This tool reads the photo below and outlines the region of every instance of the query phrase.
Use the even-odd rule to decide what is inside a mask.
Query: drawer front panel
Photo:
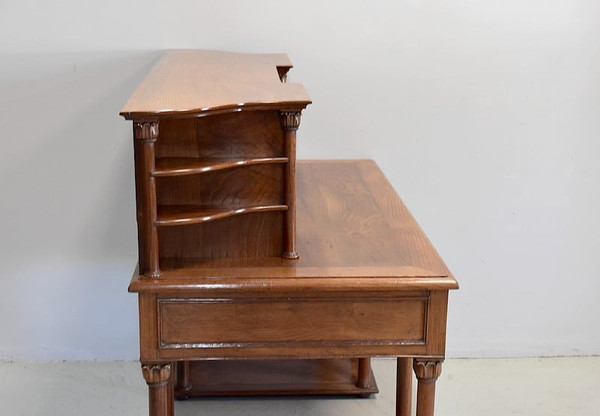
[[[275,346],[374,345],[421,345],[425,343],[428,297],[408,297],[410,298],[302,299],[295,300],[283,299],[158,299],[159,348],[215,348]]]

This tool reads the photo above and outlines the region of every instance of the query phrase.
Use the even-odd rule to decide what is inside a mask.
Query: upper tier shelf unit
[[[252,257],[278,255],[290,259],[296,259],[296,132],[300,124],[301,112],[311,101],[302,85],[285,82],[292,64],[286,54],[242,54],[212,51],[181,50],[165,52],[124,106],[119,115],[133,122],[140,273],[150,277],[160,276],[160,258],[171,259],[194,257]]]
[[[158,117],[204,116],[214,114],[255,109],[294,110],[302,109],[312,102],[301,84],[286,82],[287,72],[293,66],[286,54],[245,54],[215,51],[179,50],[165,52],[122,109],[120,115],[129,120],[154,119]]]

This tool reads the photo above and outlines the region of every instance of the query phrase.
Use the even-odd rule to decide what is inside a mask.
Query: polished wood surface
[[[162,364],[142,363],[142,373],[149,389],[149,416],[173,416],[173,397],[172,390],[173,386],[172,377],[172,367],[171,363]]]
[[[187,226],[158,226],[161,268],[167,270],[181,267],[189,262],[198,259],[221,258],[276,257],[282,254],[282,210],[235,215],[220,219]]]
[[[363,388],[368,387],[371,382],[371,375],[372,371],[371,364],[371,358],[359,358],[358,361],[358,373],[357,378],[356,385]]]
[[[211,380],[218,376],[218,371],[206,371],[230,364],[217,360],[256,360],[283,369],[291,360],[310,359],[312,363],[345,359],[357,364],[350,373],[346,372],[344,385],[357,389],[372,387],[368,356],[398,356],[397,416],[410,414],[411,364],[418,380],[417,416],[432,416],[436,381],[440,374],[445,352],[446,322],[449,290],[458,288],[457,282],[375,163],[362,161],[311,161],[299,163],[297,173],[298,260],[286,260],[274,255],[250,257],[195,256],[181,257],[175,248],[172,254],[177,258],[162,262],[163,273],[155,279],[135,273],[129,289],[139,294],[141,360],[148,365],[171,366],[173,362],[186,363],[172,366],[182,372],[167,381],[172,384],[175,379],[184,385],[174,389],[179,397],[225,393],[252,394],[252,383],[240,383],[234,387],[224,388],[222,380],[211,387]],[[173,389],[149,383],[155,415],[168,415]],[[319,376],[303,387],[298,379],[283,390],[326,390]],[[209,222],[205,225],[226,224],[242,216]],[[271,392],[270,387],[254,386],[258,391]],[[331,378],[335,371],[326,371],[320,377]],[[158,227],[167,232],[181,227]],[[248,220],[264,213],[246,214]],[[235,370],[225,372],[230,378]],[[178,248],[184,251],[185,241]]]
[[[459,286],[425,235],[375,163],[367,160],[354,161],[300,161],[298,167],[297,209],[299,259],[292,262],[276,257],[246,258],[184,258],[163,267],[163,278],[142,281],[135,275],[130,287],[130,291],[160,291],[194,287],[213,292],[233,290],[238,293],[268,287],[273,291],[334,290],[338,287],[372,290],[454,289]]]
[[[296,239],[296,132],[300,123],[302,109],[311,102],[301,85],[284,83],[291,64],[285,55],[258,55],[208,51],[172,51],[164,54],[127,103],[121,114],[134,124],[139,264],[141,275],[151,278],[160,276],[161,272],[182,259],[253,258],[279,256],[289,260],[298,258]]]
[[[263,157],[261,158],[255,158],[237,159],[233,158],[223,159],[206,159],[184,158],[162,158],[156,161],[156,166],[152,174],[154,177],[165,176],[179,176],[190,175],[207,172],[234,168],[242,166],[248,166],[258,164],[281,163],[288,163],[288,157]]]
[[[414,359],[413,366],[418,382],[417,393],[417,407],[416,416],[434,416],[434,401],[436,381],[441,374],[442,368],[442,360]]]
[[[281,124],[279,111],[266,110],[264,111],[245,111],[233,113],[215,115],[210,117],[177,119],[160,119],[160,137],[156,144],[156,158],[187,158],[206,159],[219,161],[233,158],[242,159],[273,157],[284,157],[283,129]]]
[[[188,374],[185,382],[189,383],[187,389],[179,385],[174,388],[178,399],[209,396],[270,396],[293,395],[351,395],[365,397],[379,391],[369,364],[361,369],[364,374],[359,374],[361,370],[358,359],[334,359],[316,360],[296,359],[294,360],[216,360],[184,362],[188,367]],[[178,366],[178,380],[180,375]],[[370,364],[370,360],[364,361]]]
[[[284,54],[240,54],[224,52],[182,50],[165,53],[123,107],[120,115],[133,122],[139,262],[128,290],[138,293],[142,372],[149,388],[150,416],[172,416],[174,397],[221,394],[369,394],[377,389],[370,367],[370,356],[398,356],[397,416],[410,415],[411,370],[417,375],[417,416],[433,416],[435,387],[445,353],[448,292],[459,285],[377,166],[371,161],[312,161],[296,164],[296,136],[304,108],[311,102],[303,86],[286,82],[291,63]]]
[[[161,325],[159,332],[160,349],[183,348],[203,349],[197,353],[230,347],[260,347],[264,345],[271,347],[308,346],[334,344],[351,340],[356,343],[403,345],[424,345],[426,333],[426,302],[430,299],[425,293],[408,293],[388,298],[352,298],[347,296],[343,298],[291,299],[286,298],[270,299],[188,299],[182,301],[177,298],[158,300],[158,318]],[[306,323],[306,316],[311,314],[320,318]]]
[[[283,191],[283,201],[288,208],[283,217],[283,229],[284,233],[283,238],[283,251],[282,258],[295,259],[299,257],[296,245],[296,132],[300,124],[301,112],[287,112],[281,114],[281,120],[284,131],[284,145],[285,153],[289,161],[284,172]]]
[[[221,112],[228,112],[259,108],[280,108],[302,109],[312,101],[301,84],[282,82],[282,77],[292,65],[286,54],[246,54],[215,51],[177,50],[165,52],[122,109],[120,114],[128,119],[139,119],[153,117],[186,116],[192,114],[201,116]]]
[[[413,361],[411,357],[399,357],[397,360],[396,394],[396,416],[411,416],[412,400],[412,387],[413,365]]]
[[[287,205],[263,205],[240,207],[229,207],[221,205],[217,206],[213,205],[185,205],[181,206],[177,205],[171,205],[167,206],[159,207],[157,218],[155,222],[155,226],[171,226],[197,224],[205,222],[213,221],[237,215],[260,212],[279,211],[285,211],[288,209]]]
[[[138,233],[139,269],[142,275],[153,277],[160,275],[159,262],[158,234],[156,224],[157,216],[156,185],[155,178],[147,173],[153,171],[155,166],[155,145],[159,132],[159,125],[155,122],[133,122],[135,164],[137,220]]]

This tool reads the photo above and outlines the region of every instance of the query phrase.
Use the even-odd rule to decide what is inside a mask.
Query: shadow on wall
[[[161,52],[103,52],[99,53],[19,54],[1,56],[0,81],[0,125],[3,147],[0,157],[0,189],[3,197],[0,206],[0,228],[4,237],[0,242],[1,262],[6,273],[0,283],[0,327],[5,328],[5,336],[0,342],[0,359],[89,359],[134,358],[136,349],[135,298],[125,291],[136,261],[135,206],[131,125],[117,114],[128,97],[159,56]],[[127,311],[128,317],[119,316]]]

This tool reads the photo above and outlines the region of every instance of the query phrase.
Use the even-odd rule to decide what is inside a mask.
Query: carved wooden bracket
[[[285,130],[297,130],[300,124],[301,118],[301,112],[281,112],[281,121],[282,125]]]
[[[441,375],[442,369],[442,361],[421,361],[415,359],[413,364],[413,368],[418,379],[421,380],[435,381]]]
[[[145,380],[148,385],[153,385],[165,383],[167,382],[170,376],[171,372],[171,364],[142,364],[142,373]]]
[[[151,121],[147,122],[134,122],[134,137],[139,140],[148,141],[154,141],[158,138],[159,132],[159,123],[156,121]]]

